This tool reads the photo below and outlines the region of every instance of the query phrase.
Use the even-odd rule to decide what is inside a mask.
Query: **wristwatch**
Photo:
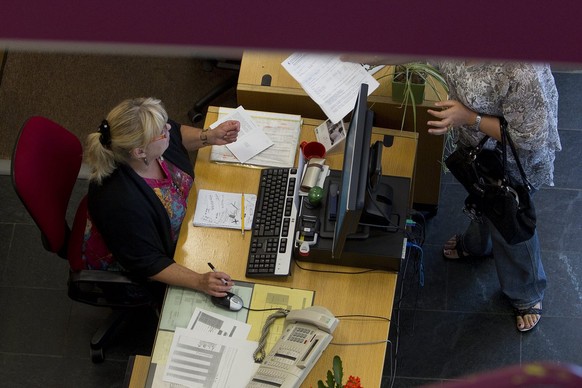
[[[482,116],[478,114],[475,120],[474,128],[475,132],[479,132],[480,130],[480,125],[482,118]]]
[[[200,139],[201,141],[203,146],[205,146],[209,144],[208,142],[208,138],[207,133],[209,129],[210,128],[203,128],[200,135]]]

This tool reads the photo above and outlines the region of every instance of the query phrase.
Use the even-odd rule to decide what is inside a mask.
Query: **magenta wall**
[[[43,42],[76,42],[89,49],[96,43],[105,43],[109,48],[121,44],[175,47],[177,53],[188,54],[198,48],[211,53],[215,48],[304,50],[401,54],[428,56],[454,56],[582,63],[581,1],[495,0],[483,1],[459,0],[422,1],[414,0],[334,1],[302,0],[270,1],[248,0],[233,1],[217,0],[91,0],[3,0],[0,6],[0,47],[44,47]]]

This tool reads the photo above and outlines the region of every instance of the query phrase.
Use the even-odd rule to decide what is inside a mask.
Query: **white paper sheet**
[[[368,95],[372,93],[379,85],[378,81],[360,64],[341,61],[338,55],[309,54],[303,53],[294,53],[282,62],[282,66],[298,81],[308,95],[314,100],[333,123],[337,123],[353,110],[361,84],[365,82],[368,86]]]
[[[249,382],[256,369],[252,355],[258,343],[243,339],[221,336],[177,327],[174,337],[164,376],[164,381],[189,387],[218,388],[227,388],[241,386],[241,382]]]
[[[240,131],[236,142],[225,145],[236,157],[241,163],[245,162],[274,144],[269,137],[265,134],[263,130],[257,126],[249,115],[241,105],[239,107],[223,118],[210,125],[211,130],[215,128],[221,123],[228,120],[236,120],[240,122]]]
[[[258,125],[271,140],[274,144],[245,162],[246,164],[260,166],[289,168],[294,166],[296,152],[301,130],[301,116],[269,112],[245,110],[251,117],[254,123]],[[238,163],[239,161],[226,146],[213,145],[211,151],[210,159],[215,162]],[[219,121],[223,121],[224,117],[232,113],[233,108],[219,107]]]
[[[196,308],[193,313],[187,328],[195,331],[233,338],[246,339],[251,329],[250,325],[235,319],[227,317],[227,316],[199,308]]]

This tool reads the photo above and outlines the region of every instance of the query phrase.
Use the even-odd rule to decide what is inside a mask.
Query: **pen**
[[[215,267],[212,265],[213,264],[209,262],[207,263],[209,267],[210,267],[213,272],[217,272]],[[221,279],[225,286],[226,285],[228,284],[226,280],[225,279]]]
[[[243,238],[244,238],[245,232],[245,223],[244,225],[245,217],[245,202],[244,193],[242,193],[241,198],[241,233]]]

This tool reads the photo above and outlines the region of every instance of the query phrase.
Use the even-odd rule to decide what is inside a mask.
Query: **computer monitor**
[[[361,216],[366,204],[366,198],[370,176],[369,160],[373,121],[373,112],[369,110],[367,105],[368,85],[362,83],[353,111],[345,142],[344,158],[338,200],[338,205],[333,237],[332,250],[332,256],[335,260],[340,258],[347,240],[357,234]]]

